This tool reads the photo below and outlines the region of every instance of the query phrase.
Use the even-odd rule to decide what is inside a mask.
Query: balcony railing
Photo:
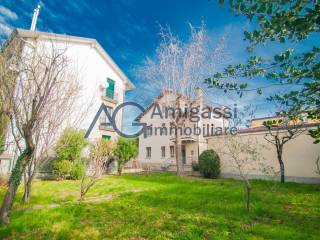
[[[109,97],[106,93],[106,88],[102,86],[100,86],[101,92],[101,98],[106,101],[114,103],[118,103],[119,99],[119,97],[118,93],[114,92],[113,95],[113,97],[110,97],[110,94]]]
[[[114,131],[114,129],[113,129],[111,124],[106,122],[100,122],[99,129],[102,130],[110,131]]]

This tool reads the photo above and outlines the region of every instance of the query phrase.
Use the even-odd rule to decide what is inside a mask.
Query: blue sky
[[[188,33],[188,21],[197,26],[204,22],[209,33],[213,40],[217,40],[223,35],[227,35],[227,48],[233,62],[237,63],[246,59],[247,55],[245,48],[246,44],[243,40],[243,29],[253,27],[243,16],[237,17],[225,7],[221,7],[215,0],[199,0],[195,1],[187,0],[86,0],[43,0],[37,27],[38,30],[93,38],[97,39],[116,62],[134,83],[138,83],[139,79],[133,74],[133,68],[137,67],[148,56],[153,56],[159,41],[159,26],[168,25],[178,35],[183,39],[187,39]],[[39,1],[33,0],[0,0],[0,39],[4,41],[14,28],[30,28],[33,11]],[[272,114],[273,109],[270,103],[266,103],[265,98],[271,92],[267,92],[262,96],[252,94],[245,96],[241,101],[234,97],[234,101],[240,104],[253,103],[258,106],[257,116],[264,116]],[[258,49],[259,55],[268,56],[288,46],[275,45]],[[320,38],[312,38],[308,42],[302,45],[295,44],[300,50],[307,48],[314,44]],[[223,94],[217,92],[217,99],[214,100],[225,104]]]

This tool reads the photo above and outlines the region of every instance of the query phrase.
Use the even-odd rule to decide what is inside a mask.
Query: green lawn
[[[245,211],[243,205],[242,183],[234,180],[209,180],[186,178],[178,178],[171,174],[153,174],[149,176],[141,175],[107,176],[93,187],[87,198],[98,196],[112,196],[112,198],[94,202],[77,203],[79,182],[73,181],[35,181],[32,199],[28,205],[23,205],[20,200],[23,192],[19,191],[12,216],[12,223],[8,226],[0,227],[0,239],[303,239],[307,240],[320,239],[320,186],[289,183],[284,184],[262,181],[253,181],[253,209],[250,214]],[[52,203],[69,202],[60,206],[52,207]],[[0,199],[3,197],[4,189],[2,189]]]

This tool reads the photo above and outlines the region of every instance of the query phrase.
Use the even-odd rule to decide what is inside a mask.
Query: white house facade
[[[95,39],[35,31],[18,29],[12,33],[11,38],[20,38],[24,43],[22,52],[38,46],[44,46],[49,49],[53,47],[65,49],[65,55],[70,63],[68,69],[75,75],[80,86],[80,90],[73,108],[70,112],[69,120],[68,118],[62,127],[75,127],[87,131],[87,137],[92,140],[101,138],[108,139],[115,139],[117,135],[103,112],[99,119],[89,131],[88,130],[102,103],[106,105],[110,113],[120,104],[123,103],[126,91],[134,88],[134,86],[123,72],[102,47]],[[10,146],[7,151],[0,156],[0,168],[2,172],[8,171],[10,165],[8,160],[14,158],[15,146]],[[122,110],[120,110],[116,118],[116,122],[118,129],[122,129],[123,115]],[[62,129],[56,130],[61,131]]]
[[[143,168],[149,168],[152,170],[165,170],[176,171],[175,144],[176,137],[175,139],[174,128],[170,134],[172,118],[167,118],[154,114],[158,110],[155,110],[159,105],[164,115],[165,108],[172,105],[177,97],[177,95],[169,91],[164,91],[150,104],[144,113],[140,115],[138,119],[142,123],[146,123],[146,128],[145,133],[139,136],[139,154],[138,159]],[[197,134],[194,130],[195,126],[207,130],[208,126],[211,130],[211,126],[224,128],[228,126],[228,122],[226,117],[222,115],[220,118],[200,118],[196,123],[187,119],[184,122],[182,128],[181,136],[181,141],[182,145],[181,156],[185,171],[190,171],[191,169],[192,162],[197,162],[200,154],[207,149],[207,137],[205,133]],[[212,108],[204,103],[204,102],[202,89],[198,88],[196,91],[196,95],[195,99],[191,100],[187,98],[182,99],[181,104],[182,105],[187,102],[199,107],[200,109],[205,107]],[[165,135],[160,129],[164,127],[168,131]]]

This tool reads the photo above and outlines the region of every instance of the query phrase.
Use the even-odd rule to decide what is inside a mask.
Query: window
[[[165,158],[165,146],[161,146],[161,157],[164,158]]]
[[[174,156],[174,151],[175,153],[174,149],[174,146],[170,146],[170,157],[173,158]]]
[[[105,113],[104,112],[101,118],[101,125],[107,127],[111,127],[111,124],[109,119]],[[107,110],[110,115],[110,117],[112,117],[113,109],[112,107],[108,106],[107,105]]]
[[[114,80],[108,78],[107,81],[106,93],[105,93],[106,95],[105,96],[111,99],[114,99],[115,82]]]
[[[151,147],[146,147],[146,156],[147,158],[151,158]]]
[[[111,139],[111,136],[107,135],[102,135],[102,139],[109,140]]]
[[[152,130],[152,125],[151,125],[147,127],[147,136],[152,136],[153,128]]]

